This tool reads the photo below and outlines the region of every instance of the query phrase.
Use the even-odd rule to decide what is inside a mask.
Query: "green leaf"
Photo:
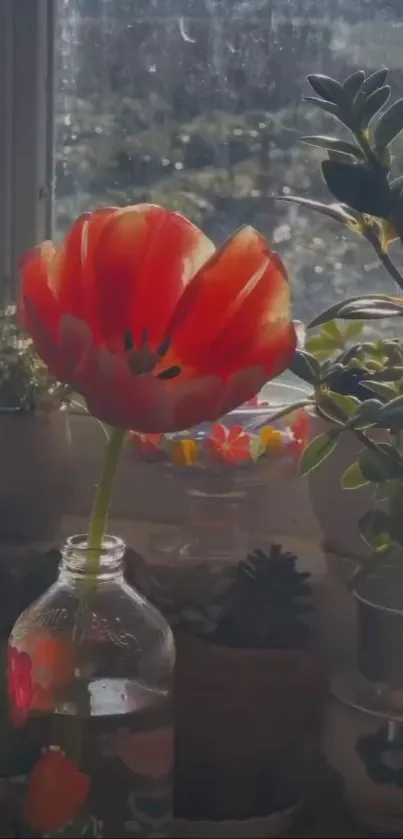
[[[348,319],[380,318],[396,316],[403,316],[403,298],[399,298],[383,294],[368,294],[349,298],[334,304],[313,319],[310,323],[307,328],[314,328],[335,318]]]
[[[305,136],[300,138],[300,142],[316,147],[351,156],[356,157],[362,160],[364,157],[363,153],[357,145],[336,138],[320,135],[316,136],[312,135],[313,136]]]
[[[358,409],[360,409],[362,404],[358,398],[351,395],[342,394],[332,391],[327,393],[327,398],[335,405],[339,412],[339,418],[345,421],[354,416]]]
[[[307,79],[314,92],[323,99],[341,105],[345,102],[342,84],[336,80],[328,76],[321,74],[308,74]]]
[[[403,188],[403,175],[400,175],[400,176],[391,181],[390,184],[391,189],[395,189],[400,190]]]
[[[392,104],[379,119],[374,132],[374,139],[377,147],[383,148],[390,144],[400,133],[403,129],[403,97]]]
[[[307,475],[318,467],[334,450],[337,444],[338,433],[333,430],[326,433],[322,433],[311,441],[303,453],[300,465],[300,470],[302,475]]]
[[[361,128],[366,128],[373,118],[384,106],[390,97],[391,91],[391,87],[387,85],[377,89],[362,102],[359,107],[356,108],[356,113],[359,124]]]
[[[397,489],[401,488],[401,480],[397,479],[392,479],[385,482],[381,483],[376,487],[375,496],[375,501],[382,501],[389,500],[391,496],[393,496]]]
[[[359,458],[359,463],[362,473],[367,480],[373,483],[381,483],[392,478],[400,477],[401,469],[397,460],[392,459],[395,451],[392,446],[385,444],[376,450],[366,448],[361,451]]]
[[[399,395],[392,399],[382,407],[379,417],[379,422],[385,427],[392,427],[398,430],[403,427],[403,395]]]
[[[337,342],[340,347],[343,347],[343,334],[336,320],[325,322],[327,323],[323,325],[321,333]]]
[[[331,102],[321,99],[314,97],[304,97],[303,101],[314,105],[324,111],[336,117],[340,120],[342,119],[340,110],[339,106]]]
[[[360,93],[368,95],[372,94],[372,92],[379,88],[383,86],[386,80],[388,72],[388,68],[383,67],[369,75],[362,84]]]
[[[322,334],[320,335],[311,336],[306,342],[305,346],[307,351],[319,359],[326,359],[339,349],[339,344],[329,337]]]
[[[362,334],[364,326],[363,322],[356,321],[356,322],[349,324],[346,328],[344,332],[343,338],[345,342],[356,339]]]
[[[366,380],[362,381],[362,385],[364,385],[371,390],[376,394],[382,398],[380,399],[392,400],[397,394],[396,383],[378,382],[370,380]],[[382,407],[381,403],[378,404]]]
[[[382,403],[376,399],[369,399],[361,403],[354,416],[348,425],[353,429],[360,430],[373,426],[377,422],[379,411],[382,407]]]
[[[322,164],[322,173],[330,192],[341,202],[350,206],[359,212],[378,217],[389,218],[390,212],[390,200],[388,183],[381,173],[376,172],[364,166],[348,162],[338,162],[326,159]]]
[[[358,489],[369,484],[369,480],[364,476],[361,470],[358,460],[349,466],[344,473],[341,480],[341,484],[343,489],[348,490],[353,490]]]
[[[290,371],[294,373],[297,377],[313,385],[317,382],[320,376],[320,364],[314,356],[302,350],[296,350],[294,354],[293,358],[289,367]]]
[[[362,70],[357,70],[345,79],[343,85],[343,89],[346,99],[351,102],[353,101],[361,87],[362,83],[364,82],[365,76],[365,72]]]
[[[342,319],[380,319],[390,317],[403,316],[403,297],[401,303],[398,298],[380,299],[379,295],[374,295],[370,298],[369,296],[365,299],[351,303],[347,303],[339,309],[338,317]]]
[[[381,510],[371,510],[363,514],[359,520],[359,527],[362,538],[371,549],[376,552],[383,553],[390,549],[392,541],[389,529],[389,518],[385,512]]]
[[[318,212],[346,225],[357,224],[357,220],[352,214],[347,212],[341,205],[335,203],[333,204],[328,204],[297,196],[282,195],[277,196],[277,200],[286,202],[310,209]]]

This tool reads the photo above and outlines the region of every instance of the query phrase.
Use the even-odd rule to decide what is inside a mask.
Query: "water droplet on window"
[[[185,27],[185,21],[183,17],[182,17],[180,18],[179,19],[179,29],[181,36],[185,42],[195,44],[196,40],[190,36]]]

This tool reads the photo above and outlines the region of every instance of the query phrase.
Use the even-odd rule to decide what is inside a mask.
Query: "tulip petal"
[[[106,221],[118,211],[116,207],[104,207],[92,213],[85,213],[75,221],[67,233],[61,245],[57,250],[51,267],[50,280],[53,290],[62,310],[80,319],[86,319],[93,333],[95,340],[99,340],[99,330],[94,316],[93,297],[94,286],[93,255]]]
[[[127,364],[123,359],[104,350],[93,348],[87,357],[79,377],[80,390],[85,398],[90,412],[103,422],[113,426],[125,428],[144,433],[162,432],[173,427],[173,401],[168,391],[160,380],[150,374],[133,376]]]
[[[223,388],[220,403],[218,407],[219,412],[218,416],[223,416],[229,412],[242,405],[259,392],[267,380],[267,375],[264,367],[247,367],[232,374],[227,380]]]
[[[242,303],[229,319],[227,324],[215,341],[206,349],[197,364],[197,373],[201,375],[214,371],[224,379],[241,367],[250,366],[263,366],[266,372],[266,379],[272,378],[288,367],[297,343],[296,332],[290,318],[290,292],[286,272],[278,256],[273,253],[263,269],[254,277],[249,285],[249,292],[245,296]]]
[[[143,204],[122,210],[107,221],[94,253],[94,268],[97,282],[98,314],[105,343],[108,348],[118,352],[122,350],[125,334],[130,331],[134,346],[139,348],[146,332],[149,345],[156,351],[164,339],[166,327],[185,286],[203,263],[211,256],[215,249],[213,244],[201,231],[182,216],[153,205]]]
[[[51,241],[46,241],[27,253],[21,260],[19,265],[20,279],[20,288],[18,310],[18,314],[21,326],[31,334],[35,344],[37,344],[37,337],[41,346],[42,342],[43,333],[45,354],[49,343],[55,344],[60,314],[60,309],[49,286],[48,279],[49,268],[56,252]],[[47,360],[42,354],[38,346],[38,352],[47,364]]]
[[[200,359],[208,349],[219,337],[230,321],[243,306],[253,287],[259,283],[260,276],[274,255],[269,252],[266,240],[251,227],[245,227],[236,233],[200,270],[186,288],[179,302],[167,331],[172,339],[172,351],[183,366],[197,366]]]
[[[60,371],[64,371],[61,378],[73,385],[79,385],[80,377],[80,368],[85,362],[87,355],[90,351],[92,343],[90,330],[86,322],[78,319],[69,314],[66,314],[61,317],[58,336],[58,366]]]
[[[197,379],[186,381],[171,389],[170,394],[174,400],[174,420],[171,431],[188,429],[202,422],[216,419],[220,415],[219,407],[223,385],[218,377],[212,375]]]

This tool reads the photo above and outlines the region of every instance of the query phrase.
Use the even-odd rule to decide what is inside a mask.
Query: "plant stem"
[[[265,415],[263,424],[267,424],[269,422],[273,422],[295,411],[308,406],[315,408],[316,406],[314,398],[307,398],[294,403],[291,403],[285,407],[273,413],[274,414]]]
[[[106,449],[106,455],[100,481],[97,488],[91,515],[88,536],[88,555],[86,565],[86,573],[96,576],[102,545],[102,541],[106,530],[114,480],[116,472],[126,435],[126,429],[113,428],[110,433]]]
[[[401,289],[403,289],[403,278],[399,271],[387,253],[382,250],[380,243],[376,235],[370,227],[369,225],[364,232],[367,239],[373,247],[378,257],[378,258],[389,274]]]

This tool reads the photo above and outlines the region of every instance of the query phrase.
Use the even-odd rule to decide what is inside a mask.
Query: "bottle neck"
[[[88,574],[88,564],[88,541],[86,533],[70,537],[64,544],[61,553],[60,577],[70,581],[76,581],[90,579],[97,583],[116,581],[122,581],[124,568],[123,561],[125,550],[125,543],[119,538],[108,535],[104,537],[96,575]]]

